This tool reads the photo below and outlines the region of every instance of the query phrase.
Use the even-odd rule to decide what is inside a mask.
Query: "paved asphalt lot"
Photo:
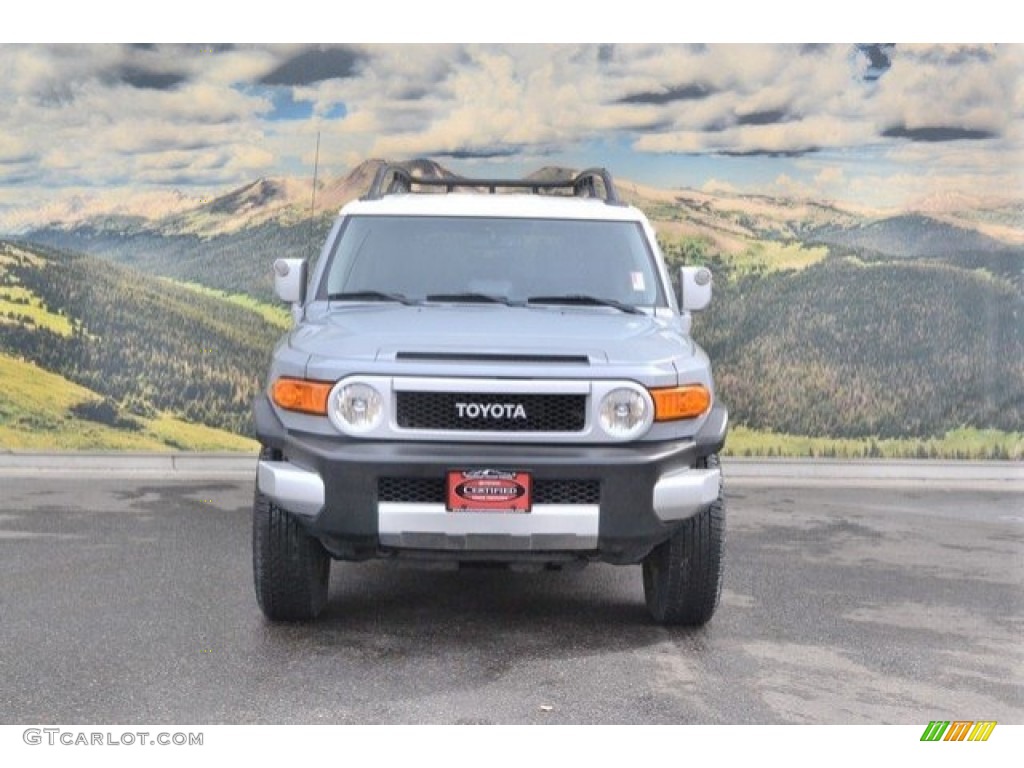
[[[317,623],[287,626],[266,623],[254,602],[250,561],[251,473],[72,471],[4,468],[0,462],[0,723],[765,723],[926,723],[936,719],[985,719],[1024,724],[1024,481],[1018,464],[1006,478],[944,481],[941,472],[913,481],[871,479],[894,473],[884,468],[811,465],[761,473],[756,465],[728,466],[727,572],[722,607],[704,630],[670,630],[651,625],[644,610],[639,569],[599,565],[571,573],[445,572],[396,568],[384,563],[334,564],[327,614]]]

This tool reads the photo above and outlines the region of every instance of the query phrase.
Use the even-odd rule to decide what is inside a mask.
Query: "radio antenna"
[[[320,139],[320,131],[317,132],[312,190],[311,197],[310,230],[310,242],[315,255],[315,241],[314,237],[315,223],[315,203],[317,183]]]

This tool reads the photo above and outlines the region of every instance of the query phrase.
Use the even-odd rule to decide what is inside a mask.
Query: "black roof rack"
[[[492,195],[499,189],[529,189],[535,194],[553,190],[571,190],[574,196],[600,198],[607,204],[624,205],[619,197],[610,173],[605,168],[593,168],[582,171],[569,179],[559,180],[505,179],[488,179],[453,176],[441,178],[427,178],[415,176],[407,169],[399,165],[384,164],[377,171],[369,191],[362,199],[367,200],[377,200],[389,194],[412,193],[414,187],[431,187],[444,188],[447,193],[459,188],[486,188]],[[603,195],[599,193],[598,181],[603,189]]]

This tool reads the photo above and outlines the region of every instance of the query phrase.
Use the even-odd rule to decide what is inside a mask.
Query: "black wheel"
[[[659,624],[698,626],[704,624],[711,619],[719,603],[722,583],[725,531],[725,505],[721,486],[717,500],[706,509],[684,523],[672,536],[649,553],[642,563],[644,591],[648,610]],[[716,454],[698,461],[698,467],[718,467],[720,463]]]
[[[255,592],[259,606],[268,619],[279,621],[298,621],[315,619],[326,604],[331,559],[318,540],[308,534],[291,514],[277,506],[256,488],[253,507],[253,563]],[[261,452],[261,458],[271,458],[268,448]]]

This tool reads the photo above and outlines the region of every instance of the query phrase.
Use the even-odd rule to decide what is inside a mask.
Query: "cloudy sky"
[[[1024,197],[1024,45],[575,44],[96,45],[0,44],[0,215],[74,195],[139,193],[175,189],[201,198],[266,175],[310,176],[319,131],[321,176],[341,174],[365,158],[429,157],[466,174],[525,173],[544,165],[606,165],[618,176],[657,185],[795,195],[884,207],[904,205],[938,193]]]

